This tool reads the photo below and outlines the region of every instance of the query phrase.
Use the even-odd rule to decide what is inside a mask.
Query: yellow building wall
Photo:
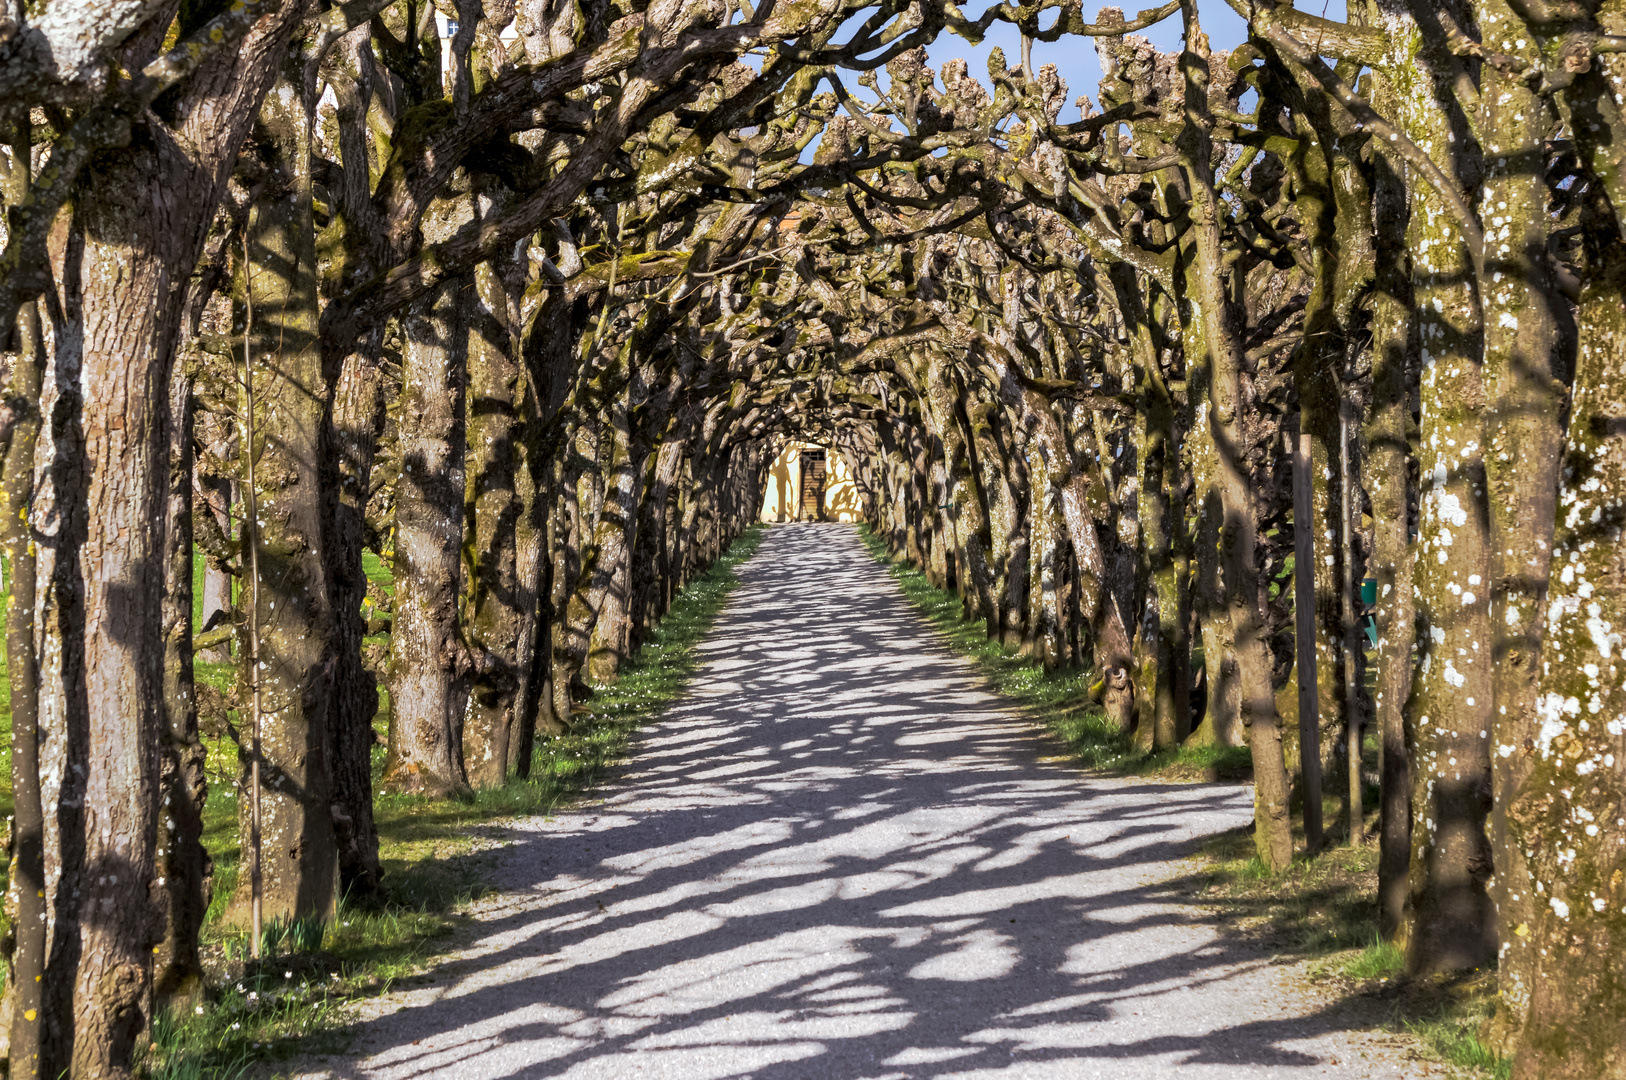
[[[827,455],[827,482],[824,501],[824,519],[845,522],[856,522],[861,520],[861,512],[856,485],[846,461],[841,455]]]
[[[802,494],[800,455],[807,450],[824,450],[826,458],[826,484],[824,502],[824,520],[850,522],[860,520],[860,511],[855,484],[845,458],[829,448],[809,442],[793,441],[786,446],[770,465],[760,520],[769,523],[797,520]]]
[[[799,454],[807,444],[792,442],[770,464],[760,521],[767,523],[781,522],[792,519],[796,507],[800,505],[801,483]]]

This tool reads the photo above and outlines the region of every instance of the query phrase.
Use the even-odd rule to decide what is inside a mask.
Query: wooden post
[[[1357,660],[1360,632],[1354,605],[1356,583],[1354,575],[1353,496],[1354,478],[1352,474],[1349,443],[1350,405],[1347,394],[1341,394],[1339,409],[1340,489],[1342,579],[1340,593],[1344,643],[1344,685],[1346,701],[1347,792],[1345,805],[1348,844],[1355,846],[1364,843],[1364,815],[1361,785],[1361,722]]]
[[[1297,682],[1304,825],[1308,852],[1313,855],[1323,846],[1322,791],[1319,738],[1319,719],[1315,649],[1316,618],[1313,501],[1310,434],[1302,432],[1285,434],[1292,462],[1295,567],[1294,572]]]

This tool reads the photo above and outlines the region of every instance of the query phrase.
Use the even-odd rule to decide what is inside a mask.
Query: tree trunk
[[[50,1074],[42,1070],[42,1049],[48,1024],[44,1009],[48,914],[46,909],[45,814],[41,785],[40,708],[34,619],[37,590],[32,521],[35,453],[41,422],[39,407],[43,366],[48,362],[38,302],[29,302],[20,312],[5,406],[11,412],[12,426],[0,480],[0,532],[10,576],[6,613],[6,649],[11,711],[11,773],[14,807],[7,911],[13,931],[6,981],[7,1000],[0,1014],[9,1018],[8,1074],[29,1080]],[[14,167],[6,201],[14,205],[26,194],[28,171]],[[12,143],[15,161],[26,160],[29,125],[20,122]]]
[[[1241,718],[1248,731],[1255,783],[1255,846],[1261,861],[1274,872],[1291,862],[1292,846],[1288,812],[1288,789],[1280,730],[1272,688],[1272,660],[1258,603],[1258,576],[1256,564],[1256,520],[1251,482],[1246,470],[1241,416],[1242,342],[1228,309],[1217,197],[1213,189],[1206,75],[1209,57],[1193,6],[1184,7],[1189,62],[1185,64],[1185,98],[1190,115],[1181,141],[1186,175],[1191,187],[1196,256],[1194,287],[1186,297],[1193,306],[1193,335],[1187,337],[1188,363],[1205,354],[1212,369],[1208,408],[1196,422],[1209,424],[1219,463],[1217,488],[1223,516],[1220,545],[1227,604],[1237,661]]]
[[[201,623],[205,626],[213,625],[211,629],[229,625],[235,609],[232,595],[235,578],[225,564],[211,557],[204,557],[203,584],[201,602]],[[229,663],[231,659],[230,644],[223,643],[201,651],[195,659],[210,663]]]
[[[963,618],[982,619],[987,612],[988,576],[985,552],[981,543],[982,525],[981,504],[965,434],[958,418],[958,391],[941,350],[932,349],[924,360],[915,363],[915,379],[933,439],[939,450],[944,489],[940,510],[945,550],[953,563],[955,589],[961,600]]]
[[[1028,521],[1030,510],[1026,498],[1029,488],[1025,458],[1011,437],[1011,428],[1002,426],[990,430],[990,439],[998,447],[1001,466],[999,477],[1002,562],[1005,584],[997,599],[1000,610],[1000,635],[1007,648],[1019,648],[1026,639],[1027,596],[1030,555]],[[852,467],[855,481],[861,470]],[[855,454],[851,456],[855,462],[860,458]]]
[[[374,456],[385,413],[377,365],[382,335],[376,331],[327,366],[334,392],[321,446],[324,503],[323,555],[332,604],[333,630],[334,695],[329,715],[331,752],[331,804],[341,897],[362,898],[375,892],[381,875],[377,831],[373,812],[372,751],[375,741],[374,720],[380,710],[377,680],[364,664],[361,649],[366,628],[360,612],[367,587],[363,558],[366,529],[365,517]]]
[[[601,435],[599,467],[603,477],[603,494],[593,531],[591,568],[579,595],[582,614],[592,619],[584,664],[588,676],[596,685],[613,682],[626,655],[631,550],[628,542],[635,536],[639,471],[633,453],[630,415],[632,388],[629,380],[606,405],[608,416]]]
[[[1411,241],[1415,310],[1422,347],[1420,469],[1422,492],[1415,584],[1421,646],[1408,708],[1416,732],[1412,765],[1412,849],[1409,878],[1410,919],[1404,939],[1411,973],[1422,974],[1487,967],[1496,953],[1494,912],[1488,890],[1492,869],[1486,822],[1491,796],[1488,734],[1493,724],[1491,630],[1488,617],[1489,544],[1482,441],[1485,394],[1480,368],[1483,340],[1473,283],[1474,268],[1459,226],[1424,185],[1412,187]],[[1418,48],[1418,34],[1393,34],[1387,74],[1396,87],[1401,120],[1414,141],[1428,147],[1441,170],[1464,191],[1478,186],[1478,159],[1471,135],[1438,95],[1455,60],[1438,43],[1436,52]]]
[[[361,656],[366,627],[361,610],[368,586],[363,559],[368,533],[366,517],[379,438],[384,428],[385,408],[378,365],[385,326],[376,323],[363,335],[348,337],[323,334],[323,375],[331,401],[319,444],[323,493],[323,558],[331,605],[332,700],[328,716],[331,757],[331,808],[341,898],[358,899],[376,892],[381,872],[372,795],[372,752],[376,742],[374,722],[379,710],[378,680]],[[380,78],[371,57],[371,28],[363,23],[338,40],[324,65],[323,75],[332,94],[343,181],[331,188],[333,215],[319,242],[325,280],[333,284],[364,273],[377,256],[378,225],[369,199],[377,162],[371,153],[368,116],[381,121],[388,108],[373,108],[394,95],[387,80]]]
[[[245,665],[240,686],[258,678],[261,702],[261,908],[265,922],[331,917],[336,901],[337,860],[331,811],[329,713],[333,699],[332,664],[333,616],[323,557],[323,496],[320,473],[320,442],[328,395],[322,371],[310,165],[310,127],[298,58],[293,59],[261,112],[261,151],[269,175],[249,217],[247,287],[254,315],[248,342],[255,394],[253,423],[240,436],[244,454],[254,454],[257,521],[243,523],[242,540],[258,547],[259,581],[245,586],[245,605],[258,598],[259,667],[249,672],[249,649],[241,641],[237,651]],[[242,874],[232,906],[233,921],[248,920],[251,881]],[[239,799],[240,830],[247,852],[252,800]],[[247,790],[251,762],[245,754],[240,785]]]
[[[57,409],[50,438],[42,447],[48,490],[36,497],[44,545],[55,548],[45,559],[41,659],[42,789],[48,807],[46,878],[51,940],[42,1011],[52,1025],[41,1053],[42,1075],[128,1076],[150,996],[153,951],[163,922],[156,881],[161,767],[158,743],[164,720],[163,525],[168,475],[168,390],[181,304],[167,302],[171,283],[186,277],[213,204],[198,219],[192,199],[213,189],[189,190],[184,180],[198,178],[144,129],[85,182],[64,267],[65,308],[76,340],[60,351],[53,376]]]
[[[201,994],[203,973],[197,938],[211,900],[213,864],[202,844],[203,812],[208,791],[205,770],[205,750],[199,738],[192,656],[193,578],[192,514],[193,510],[193,378],[184,365],[177,365],[170,384],[170,481],[166,497],[165,538],[166,579],[164,597],[165,660],[164,675],[165,719],[161,751],[163,808],[157,841],[158,881],[164,895],[165,923],[154,963],[154,993],[158,1003],[186,1001]]]
[[[79,918],[84,881],[86,844],[84,807],[89,709],[84,671],[85,619],[79,564],[88,526],[79,485],[84,472],[84,401],[81,388],[82,352],[58,325],[52,341],[63,343],[49,354],[42,381],[40,441],[36,452],[36,483],[31,514],[38,546],[35,559],[37,688],[33,696],[38,712],[39,787],[43,803],[45,910],[48,923],[39,1015],[41,1022],[38,1076],[59,1077],[69,1068],[75,1038],[74,975],[83,947]],[[73,326],[84,305],[80,266],[84,258],[84,232],[76,226],[64,244],[61,309],[66,326]]]
[[[979,540],[983,544],[987,575],[987,609],[984,613],[989,637],[1004,641],[1007,623],[1012,622],[1008,610],[1011,578],[1021,569],[1013,563],[1016,552],[1015,539],[1019,534],[1018,514],[1009,479],[1010,470],[995,432],[993,418],[1001,408],[997,403],[978,403],[973,400],[958,409],[971,455],[977,489],[982,496],[984,524]]]
[[[1523,81],[1487,66],[1483,72],[1481,129],[1487,137],[1484,198],[1495,210],[1486,246],[1494,239],[1496,256],[1485,261],[1492,283],[1483,293],[1485,389],[1489,399],[1484,440],[1489,519],[1488,622],[1491,629],[1493,714],[1488,745],[1520,747],[1535,733],[1543,619],[1563,452],[1564,387],[1573,361],[1573,326],[1568,303],[1557,291],[1550,268],[1548,190],[1544,175],[1545,141],[1558,120],[1547,102]],[[1493,757],[1489,840],[1497,862],[1491,888],[1500,927],[1498,967],[1499,999],[1493,1036],[1504,1051],[1515,1047],[1539,958],[1533,937],[1506,932],[1535,918],[1532,881],[1521,850],[1509,834],[1508,812],[1532,762],[1524,753]],[[1517,25],[1517,16],[1505,0],[1481,0],[1480,18]],[[1539,41],[1519,34],[1516,54],[1527,63],[1541,63]]]
[[[1174,409],[1152,351],[1147,349],[1149,364],[1141,365],[1146,407],[1142,447],[1139,519],[1145,563],[1144,572],[1152,611],[1147,616],[1149,642],[1145,654],[1156,670],[1151,676],[1144,673],[1139,683],[1146,705],[1140,709],[1140,724],[1149,725],[1153,748],[1176,747],[1186,734],[1190,723],[1190,666],[1184,591],[1184,559],[1179,557],[1179,532],[1184,530],[1184,514],[1171,496],[1177,485],[1178,468],[1177,441],[1174,437]]]
[[[232,519],[236,485],[233,480],[241,457],[235,413],[236,396],[235,353],[199,355],[194,387],[203,399],[194,418],[196,445],[194,467],[194,548],[201,552],[204,560],[200,628],[207,631],[230,627],[236,608],[234,591],[238,580],[230,565],[236,554],[229,549],[237,533]],[[194,660],[207,663],[231,663],[232,657],[230,640],[197,653]],[[230,334],[230,303],[223,298],[218,310],[210,320],[209,330]],[[223,261],[236,253],[224,252]]]
[[[580,631],[572,626],[584,622],[577,599],[577,585],[583,573],[583,551],[586,529],[580,504],[582,492],[579,475],[584,464],[592,459],[582,448],[593,444],[586,431],[576,431],[563,444],[576,450],[574,454],[564,452],[558,470],[558,502],[550,523],[550,546],[553,553],[550,599],[552,611],[548,657],[552,721],[562,731],[572,724],[580,661],[586,650],[579,644]],[[683,575],[694,534],[691,502],[681,532],[685,540],[685,556],[678,569]]]
[[[1222,498],[1218,491],[1219,465],[1218,454],[1208,419],[1210,404],[1200,399],[1208,394],[1208,363],[1193,364],[1188,351],[1188,392],[1198,404],[1195,423],[1188,439],[1196,522],[1194,560],[1196,564],[1194,606],[1197,611],[1203,652],[1204,683],[1203,718],[1187,739],[1194,746],[1243,746],[1246,735],[1242,723],[1233,629],[1227,599],[1228,583],[1221,578],[1220,539],[1223,517]]]
[[[1342,554],[1344,549],[1340,508],[1344,478],[1338,470],[1344,374],[1348,345],[1347,306],[1342,302],[1352,263],[1369,271],[1368,241],[1359,209],[1340,204],[1334,194],[1334,174],[1339,138],[1325,109],[1312,106],[1297,116],[1297,150],[1287,159],[1296,180],[1294,206],[1305,222],[1306,246],[1315,271],[1303,322],[1303,343],[1294,356],[1293,377],[1299,404],[1299,439],[1308,458],[1303,473],[1310,484],[1304,522],[1317,550],[1310,559],[1295,558],[1295,609],[1312,631],[1299,639],[1313,663],[1298,664],[1301,732],[1312,718],[1317,725],[1312,740],[1301,734],[1301,756],[1306,745],[1314,745],[1319,755],[1317,772],[1334,782],[1351,775],[1341,735],[1353,720],[1344,688],[1346,664]],[[1300,90],[1311,103],[1321,97],[1307,75],[1300,79]],[[1295,522],[1301,513],[1295,496]],[[1312,588],[1300,593],[1300,580]]]
[[[42,787],[47,804],[47,901],[51,939],[42,1010],[52,1025],[40,1058],[44,1075],[128,1076],[150,997],[153,956],[163,922],[156,881],[164,716],[163,526],[169,474],[168,391],[182,309],[174,292],[195,263],[229,166],[280,56],[285,15],[263,22],[237,52],[195,75],[189,91],[213,94],[209,110],[179,109],[187,127],[177,133],[149,115],[133,130],[129,147],[106,154],[83,180],[62,265],[65,318],[54,340],[72,340],[57,356],[48,399],[58,411],[42,451],[48,490],[36,496],[42,539],[42,570],[41,671]]]
[[[1060,553],[1058,539],[1062,531],[1050,474],[1038,449],[1030,443],[1028,472],[1031,489],[1029,500],[1030,558],[1029,611],[1027,621],[1029,632],[1028,654],[1039,660],[1046,670],[1056,670],[1062,659],[1062,614],[1059,596]]]
[[[1365,427],[1367,491],[1371,500],[1373,528],[1372,571],[1377,588],[1377,621],[1375,721],[1381,738],[1379,874],[1378,898],[1380,934],[1392,940],[1402,928],[1406,908],[1411,841],[1410,740],[1405,709],[1412,677],[1415,618],[1410,527],[1414,495],[1409,475],[1411,418],[1408,397],[1416,345],[1412,333],[1409,269],[1404,265],[1404,192],[1391,173],[1388,184],[1380,186],[1378,222],[1401,222],[1379,232],[1379,287],[1373,306],[1373,357],[1372,396]]]
[[[526,625],[534,617],[534,596],[523,585],[519,563],[519,537],[526,508],[519,489],[520,451],[524,436],[524,411],[527,398],[506,297],[517,267],[483,264],[475,273],[475,302],[468,346],[468,449],[466,527],[471,540],[471,561],[465,585],[464,620],[470,646],[477,658],[463,731],[463,755],[469,782],[475,788],[499,788],[508,778],[518,736],[522,654]]]
[[[1534,729],[1524,744],[1496,743],[1497,759],[1523,758],[1523,783],[1507,813],[1507,828],[1529,875],[1511,886],[1534,892],[1503,912],[1503,933],[1530,943],[1517,974],[1525,983],[1523,1038],[1513,1067],[1516,1080],[1574,1080],[1621,1076],[1626,1056],[1626,989],[1617,960],[1626,948],[1626,750],[1626,661],[1621,650],[1626,621],[1626,511],[1619,494],[1626,486],[1626,367],[1626,315],[1619,300],[1626,285],[1626,252],[1618,238],[1606,239],[1581,297],[1575,390],[1558,505],[1546,609],[1545,644]]]
[[[407,344],[403,364],[402,414],[417,420],[400,431],[402,469],[396,511],[394,618],[392,627],[389,744],[383,782],[393,790],[443,796],[468,789],[462,752],[462,726],[469,689],[470,667],[458,620],[465,483],[464,377],[467,335],[460,298],[463,284],[454,282],[402,318]]]
[[[922,443],[929,454],[929,465],[925,471],[927,504],[926,513],[926,526],[927,540],[930,546],[930,556],[926,564],[928,580],[939,590],[948,591],[955,589],[956,567],[952,550],[952,529],[948,519],[949,491],[941,455],[930,451],[935,450],[939,442],[933,434],[925,433]]]
[[[535,395],[538,418],[526,436],[527,473],[534,487],[527,520],[537,564],[529,580],[534,581],[536,614],[530,635],[525,673],[526,686],[521,723],[522,743],[527,749],[514,763],[514,770],[524,776],[529,771],[528,734],[538,729],[551,735],[564,732],[571,717],[567,707],[563,712],[555,678],[557,641],[562,619],[561,591],[573,586],[577,565],[569,543],[572,525],[570,515],[567,455],[562,449],[573,444],[573,418],[563,413],[579,364],[579,338],[586,321],[586,304],[566,295],[564,290],[548,289],[526,324],[523,353]],[[563,429],[557,449],[549,449],[545,440]]]
[[[648,512],[646,526],[640,533],[649,545],[649,589],[645,618],[646,630],[654,627],[669,608],[665,584],[671,573],[673,554],[670,542],[670,516],[672,497],[681,466],[685,443],[679,440],[669,439],[660,444],[651,455],[653,462],[647,502]]]
[[[1294,577],[1296,646],[1295,651],[1299,717],[1299,744],[1304,824],[1307,850],[1313,855],[1323,846],[1322,793],[1318,686],[1322,668],[1316,647],[1317,626],[1316,573],[1307,569],[1316,566],[1314,538],[1315,530],[1312,471],[1313,437],[1302,432],[1287,435],[1292,450],[1295,563]]]

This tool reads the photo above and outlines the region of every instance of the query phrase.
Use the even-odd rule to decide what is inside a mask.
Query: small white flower
[[[285,980],[288,980],[292,978],[292,971],[285,971]]]
[[[203,1006],[200,1005],[195,1008],[196,1015],[204,1015],[205,1010]]]
[[[234,1021],[231,1026],[231,1030],[238,1030],[240,1027],[240,1023]]]

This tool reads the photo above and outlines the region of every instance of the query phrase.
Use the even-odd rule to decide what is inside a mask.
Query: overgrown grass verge
[[[155,1020],[142,1066],[151,1080],[228,1080],[274,1073],[280,1060],[338,1052],[345,1044],[343,1029],[357,1003],[419,976],[486,887],[504,819],[552,811],[586,791],[607,768],[626,756],[633,733],[682,695],[695,665],[695,653],[737,580],[734,570],[757,550],[762,530],[753,527],[709,571],[688,586],[613,684],[599,688],[568,734],[538,740],[530,777],[459,801],[381,794],[374,800],[384,875],[380,896],[364,904],[344,902],[330,924],[267,927],[261,961],[249,961],[249,935],[225,923],[239,871],[235,746],[225,739],[208,739],[210,790],[204,842],[215,864],[215,898],[202,936],[209,986],[198,1001]],[[210,665],[199,676],[225,688],[233,676],[231,665]],[[375,749],[374,779],[381,773],[382,748]]]
[[[1186,891],[1216,910],[1228,932],[1256,939],[1285,961],[1308,960],[1307,975],[1331,994],[1369,999],[1383,1028],[1413,1036],[1418,1053],[1457,1068],[1469,1077],[1505,1080],[1511,1066],[1485,1047],[1479,1036],[1494,999],[1494,977],[1489,973],[1449,982],[1404,979],[1404,956],[1378,936],[1376,897],[1376,848],[1332,847],[1313,859],[1298,858],[1285,873],[1271,876],[1255,854],[1251,830],[1243,828],[1211,839],[1198,857]],[[874,558],[888,566],[908,600],[929,620],[955,652],[971,660],[997,691],[1010,698],[1062,740],[1078,764],[1115,773],[1173,779],[1245,779],[1252,776],[1247,748],[1182,748],[1143,754],[1134,747],[1131,734],[1114,729],[1088,694],[1093,672],[1076,669],[1047,672],[1028,657],[987,636],[984,624],[963,620],[961,599],[932,585],[921,570],[890,560],[882,541],[863,525],[859,532]],[[1337,835],[1339,804],[1330,795],[1323,809],[1330,835]],[[1367,806],[1376,806],[1375,792],[1369,792]]]
[[[1451,979],[1408,979],[1402,950],[1379,936],[1377,902],[1377,846],[1331,846],[1312,859],[1299,855],[1283,873],[1271,875],[1256,855],[1251,830],[1243,827],[1209,839],[1196,858],[1189,890],[1199,901],[1213,907],[1227,932],[1254,940],[1284,962],[1304,962],[1304,975],[1326,995],[1367,1013],[1378,1028],[1412,1037],[1412,1049],[1419,1057],[1452,1066],[1458,1075],[1483,1080],[1507,1080],[1512,1062],[1499,1058],[1480,1038],[1494,1008],[1495,976],[1492,970]],[[1330,798],[1323,809],[1329,825],[1336,821],[1337,803]],[[1295,824],[1296,849],[1303,851],[1303,837]],[[1368,836],[1376,826],[1376,814],[1368,821]]]
[[[1299,855],[1284,872],[1272,875],[1256,855],[1251,828],[1221,833],[1204,844],[1196,884],[1199,895],[1217,905],[1223,922],[1232,930],[1263,942],[1282,955],[1314,959],[1309,971],[1313,979],[1389,980],[1400,974],[1392,945],[1377,946],[1376,873],[1377,855],[1375,847],[1329,847],[1312,860]]]
[[[1475,1077],[1510,1080],[1513,1060],[1501,1056],[1481,1039],[1481,1033],[1494,1012],[1495,988],[1493,978],[1487,974],[1465,982],[1432,988],[1427,1001],[1419,1000],[1409,1006],[1414,1018],[1399,1021],[1404,1029],[1419,1039],[1439,1058]]]
[[[961,598],[934,586],[920,569],[889,559],[884,542],[863,524],[858,531],[873,557],[887,566],[908,600],[931,622],[954,651],[972,661],[998,692],[1010,698],[1062,740],[1079,764],[1127,775],[1156,776],[1167,779],[1244,779],[1252,775],[1247,749],[1210,746],[1171,748],[1144,754],[1133,746],[1131,734],[1115,729],[1088,692],[1095,673],[1087,669],[1069,668],[1047,671],[1033,659],[987,636],[985,624],[963,620]]]

